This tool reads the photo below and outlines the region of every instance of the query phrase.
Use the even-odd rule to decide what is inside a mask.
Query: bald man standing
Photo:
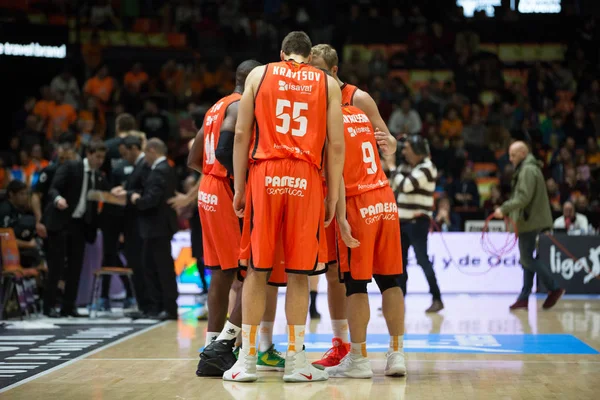
[[[536,272],[548,291],[548,296],[543,305],[544,310],[553,307],[566,290],[559,287],[550,272],[550,268],[533,256],[536,247],[538,235],[542,232],[552,227],[552,219],[549,200],[543,175],[541,169],[541,165],[529,151],[527,145],[521,141],[516,141],[509,147],[509,158],[515,169],[511,184],[512,192],[510,199],[505,202],[495,210],[494,216],[501,219],[506,215],[510,215],[512,219],[516,221],[519,241],[520,260],[524,271],[524,281],[522,290],[516,302],[510,306],[511,310],[528,308],[528,299],[532,289]]]

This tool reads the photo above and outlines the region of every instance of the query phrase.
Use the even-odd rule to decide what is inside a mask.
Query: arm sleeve
[[[428,167],[422,167],[413,169],[410,173],[406,174],[399,173],[394,179],[394,183],[400,192],[405,193],[410,193],[415,191],[423,187],[429,182],[434,182],[437,177],[437,173],[435,170]]]
[[[136,207],[141,211],[142,211],[154,208],[160,205],[161,200],[163,200],[165,192],[166,181],[164,176],[162,172],[156,171],[151,178],[147,180],[147,184],[141,197],[136,201]]]
[[[217,147],[215,151],[215,155],[217,160],[225,167],[230,175],[233,175],[233,149],[234,139],[235,133],[231,131],[221,131]]]
[[[534,174],[533,171],[528,168],[524,168],[521,172],[513,193],[513,197],[504,203],[501,207],[502,212],[506,215],[516,210],[523,209],[530,202],[533,195],[533,191],[536,187]]]
[[[50,186],[49,192],[49,202],[55,203],[56,199],[60,197],[62,193],[64,193],[66,186],[68,183],[69,167],[69,163],[64,163],[58,167],[58,168]]]

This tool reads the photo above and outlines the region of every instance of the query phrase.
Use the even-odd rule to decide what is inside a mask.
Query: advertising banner
[[[481,233],[454,232],[452,233],[433,233],[429,234],[428,253],[433,264],[442,293],[519,293],[522,285],[522,270],[519,260],[518,245],[514,246],[512,250],[500,257],[488,254],[481,246]],[[172,240],[172,250],[179,279],[179,287],[180,293],[197,293],[199,283],[195,260],[191,256],[189,232],[179,232]],[[429,288],[422,270],[417,264],[412,247],[409,252],[408,265],[408,293],[429,293]],[[489,243],[496,248],[503,248],[507,242],[509,233],[489,233]],[[319,292],[326,292],[326,280],[324,276],[319,280]],[[368,288],[371,293],[379,292],[377,287],[373,281]]]
[[[550,267],[553,276],[562,288],[566,289],[566,294],[600,294],[600,236],[570,236],[566,234],[556,234],[551,237],[543,234],[540,238],[540,259]]]

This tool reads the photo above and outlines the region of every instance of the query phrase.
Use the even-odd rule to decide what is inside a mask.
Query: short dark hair
[[[87,145],[86,152],[90,154],[94,154],[97,152],[107,152],[107,148],[104,142],[100,140],[96,139],[94,139]]]
[[[255,68],[263,64],[255,60],[250,59],[242,62],[238,66],[236,70],[236,86],[244,87],[246,79],[250,72]]]
[[[281,49],[285,54],[290,55],[295,54],[304,57],[310,57],[312,47],[312,43],[309,37],[305,32],[301,31],[291,31],[283,40]]]
[[[117,116],[116,121],[116,133],[130,131],[136,129],[136,120],[131,114],[127,113],[122,113]]]
[[[122,144],[129,150],[130,150],[135,147],[136,147],[141,150],[142,146],[142,142],[140,138],[136,136],[132,135],[128,135],[122,140]]]
[[[13,195],[17,194],[17,193],[27,189],[27,185],[23,182],[19,180],[13,180],[7,185],[6,189],[7,195]]]

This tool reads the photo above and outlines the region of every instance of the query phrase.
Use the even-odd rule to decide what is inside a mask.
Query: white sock
[[[293,355],[299,352],[303,351],[305,331],[305,325],[288,325],[288,346],[287,351],[288,355]]]
[[[270,348],[273,343],[272,339],[274,322],[269,322],[261,321],[259,331],[259,343],[258,348],[259,352],[265,352]]]
[[[256,356],[256,340],[258,325],[254,325],[242,324],[242,350],[247,352],[248,355],[252,356]]]
[[[363,357],[367,357],[366,342],[363,342],[359,343],[351,343],[351,353],[357,355],[359,355]]]
[[[205,345],[204,347],[208,346],[211,343],[216,340],[219,335],[219,332],[209,332],[207,331],[205,335]]]
[[[349,331],[348,322],[346,318],[341,320],[331,320],[333,335],[334,338],[339,338],[344,343],[349,343]]]
[[[229,321],[227,321],[223,329],[219,335],[217,339],[218,340],[231,340],[236,338],[238,334],[241,330],[241,328],[233,324]]]
[[[403,335],[398,335],[400,336],[390,336],[390,345],[388,351],[390,352],[394,352],[403,351]]]

